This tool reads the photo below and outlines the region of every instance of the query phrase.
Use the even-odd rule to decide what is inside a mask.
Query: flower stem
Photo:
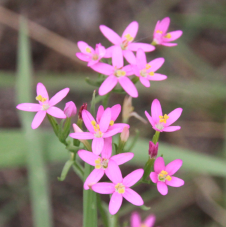
[[[159,131],[156,131],[153,137],[152,141],[156,146],[156,142],[157,143],[159,139],[160,133]]]

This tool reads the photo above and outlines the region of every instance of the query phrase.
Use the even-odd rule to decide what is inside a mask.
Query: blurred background
[[[29,0],[1,0],[0,5],[0,165],[0,226],[7,227],[51,226],[72,227],[82,226],[82,183],[79,177],[71,170],[63,183],[57,180],[68,157],[67,152],[54,136],[47,118],[42,124],[40,129],[34,132],[29,129],[34,113],[29,113],[30,118],[25,119],[21,117],[15,107],[27,93],[21,94],[21,90],[26,90],[26,73],[32,71],[32,102],[34,101],[36,84],[41,81],[48,89],[50,97],[67,86],[71,89],[69,95],[57,106],[63,109],[66,101],[74,101],[78,109],[85,102],[90,102],[94,87],[86,84],[85,78],[95,79],[97,75],[74,55],[78,51],[76,43],[82,40],[94,47],[96,43],[101,43],[107,48],[110,44],[99,31],[99,25],[103,24],[111,28],[120,35],[129,23],[135,20],[139,22],[139,30],[135,41],[151,43],[155,22],[169,16],[171,20],[169,31],[183,30],[183,36],[175,42],[179,45],[172,48],[157,46],[156,51],[147,54],[148,60],[158,57],[165,57],[165,62],[159,72],[168,76],[167,80],[160,82],[151,82],[151,88],[145,88],[138,83],[139,99],[133,99],[134,110],[144,118],[144,110],[150,111],[151,102],[156,98],[160,100],[165,114],[178,107],[183,107],[182,117],[176,123],[182,127],[180,131],[160,134],[160,154],[164,154],[167,162],[177,158],[183,159],[184,165],[177,175],[185,180],[186,184],[180,188],[171,188],[167,197],[160,196],[155,187],[139,186],[136,190],[141,193],[146,205],[151,207],[149,211],[144,211],[125,202],[119,217],[121,223],[129,221],[131,212],[136,209],[144,219],[152,212],[157,217],[156,226],[169,227],[215,227],[226,226],[226,147],[225,138],[226,86],[226,0],[139,0],[115,1],[91,0]],[[129,122],[131,126],[130,134],[134,137],[136,129],[140,129],[140,138],[134,149],[135,159],[127,165],[122,166],[123,175],[143,166],[148,152],[148,142],[152,137],[154,132],[149,124],[146,125],[132,117]],[[19,20],[20,14],[27,18],[31,56],[26,58],[26,37],[22,37],[19,42]],[[109,106],[119,103],[123,104],[124,95],[113,94],[110,100]],[[39,225],[46,218],[41,218],[43,210],[47,217],[44,225]],[[77,115],[72,121],[77,122]],[[37,156],[32,156],[34,149]]]

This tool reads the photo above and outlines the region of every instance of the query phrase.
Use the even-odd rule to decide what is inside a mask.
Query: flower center
[[[87,53],[91,53],[91,49],[88,47],[87,46],[86,51]]]
[[[36,95],[36,100],[42,102],[42,103],[46,101],[48,99],[46,98],[45,98],[40,95],[38,95],[37,97]]]
[[[100,130],[100,128],[98,124],[93,120],[92,122],[91,120],[91,123],[93,126],[95,133],[96,134],[94,134],[96,138],[99,138],[103,136],[103,134]]]
[[[119,184],[115,185],[115,191],[119,193],[120,194],[126,193],[125,192],[125,186],[121,183],[117,183]]]
[[[156,33],[160,34],[164,33],[160,30],[157,30]]]
[[[171,181],[172,179],[170,175],[168,175],[168,172],[163,170],[158,174],[158,180],[163,182],[167,181],[165,180]]]
[[[168,33],[163,37],[166,38],[170,39],[172,37],[170,33]]]
[[[42,110],[48,110],[50,106],[48,105],[50,104],[43,104],[42,106]]]
[[[96,61],[97,60],[98,60],[99,57],[98,54],[95,53],[94,55],[93,53],[92,60]]]
[[[106,169],[108,166],[109,159],[101,159],[99,156],[99,158],[95,160],[95,168],[98,169],[102,169],[100,168]]]
[[[126,72],[123,70],[115,70],[114,75],[117,77],[121,77],[126,75]]]
[[[123,37],[127,38],[121,43],[121,46],[122,50],[126,50],[129,43],[130,42],[134,41],[133,40],[133,37],[129,34],[127,34]]]
[[[159,122],[162,123],[166,123],[166,122],[169,117],[166,113],[164,116],[161,116],[160,114],[159,119],[160,119]]]

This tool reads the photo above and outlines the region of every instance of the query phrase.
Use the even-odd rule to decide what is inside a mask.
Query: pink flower
[[[112,138],[107,138],[109,139],[106,139],[104,147],[102,152],[101,153],[101,157],[91,152],[84,150],[79,150],[78,153],[79,156],[82,160],[95,167],[95,168],[90,174],[87,178],[84,184],[84,189],[88,189],[93,185],[95,184],[103,177],[104,173],[108,176],[115,170],[113,169],[119,168],[118,165],[120,165],[132,159],[134,155],[133,153],[122,153],[111,157],[112,151],[112,142],[111,144]]]
[[[152,141],[149,141],[149,154],[150,158],[156,158],[156,157],[158,153],[158,144],[159,146],[158,141],[155,145]]]
[[[103,149],[104,145],[104,138],[112,137],[114,135],[120,132],[122,128],[116,128],[110,129],[109,127],[111,119],[111,109],[107,108],[104,112],[99,120],[99,124],[88,111],[84,109],[82,112],[82,118],[86,127],[89,131],[90,132],[79,132],[71,133],[70,136],[71,137],[76,139],[83,140],[93,139],[92,144],[92,150],[94,154],[99,155]]]
[[[37,112],[37,113],[34,118],[31,125],[32,129],[35,129],[39,127],[46,115],[46,113],[53,116],[53,117],[62,118],[66,118],[66,116],[62,110],[54,106],[55,105],[59,102],[68,94],[70,88],[66,88],[62,90],[57,93],[49,100],[49,98],[48,93],[45,87],[42,83],[38,83],[37,86],[37,95],[36,100],[39,101],[39,104],[31,103],[24,103],[17,105],[17,109],[25,111],[33,112]]]
[[[181,36],[183,32],[180,30],[175,31],[167,33],[168,28],[170,23],[170,19],[168,16],[160,21],[158,21],[155,27],[153,37],[154,38],[153,41],[155,44],[167,46],[175,46],[178,44],[174,43],[168,43],[177,39]]]
[[[179,187],[184,185],[184,181],[182,179],[172,176],[172,175],[176,173],[182,165],[182,161],[183,162],[181,159],[177,159],[171,162],[167,165],[165,167],[164,160],[162,157],[158,157],[155,161],[154,166],[154,171],[156,172],[151,172],[150,176],[151,180],[155,183],[157,183],[157,188],[159,192],[163,195],[166,195],[168,192],[168,187],[166,186]]]
[[[147,64],[146,56],[143,50],[142,49],[138,49],[136,57],[136,63],[133,67],[134,74],[139,77],[141,83],[146,87],[150,87],[150,80],[155,81],[159,81],[164,80],[168,77],[167,76],[157,73],[155,73],[163,64],[165,60],[163,59],[165,58],[158,58],[153,60],[148,63]]]
[[[136,88],[134,84],[132,82],[127,76],[133,75],[133,73],[132,69],[130,65],[123,67],[124,62],[123,61],[123,57],[121,48],[117,46],[114,46],[112,56],[112,65],[111,65],[104,63],[98,63],[92,66],[91,68],[96,71],[100,73],[108,76],[104,82],[101,85],[99,89],[99,93],[101,96],[106,94],[112,90],[116,85],[119,81],[120,84],[123,88],[130,96],[134,97],[138,97],[138,93]]]
[[[107,58],[112,57],[112,51],[114,46],[118,46],[122,49],[123,53],[123,55],[130,64],[134,61],[134,55],[131,51],[136,51],[140,48],[147,52],[154,51],[155,47],[149,44],[143,43],[135,43],[133,42],[136,36],[138,29],[138,22],[134,21],[127,26],[127,27],[124,31],[121,37],[111,29],[104,25],[100,25],[100,29],[103,34],[110,42],[114,44],[115,45],[107,49],[107,52],[105,56]]]
[[[65,105],[64,111],[65,115],[69,118],[76,115],[77,110],[76,106],[73,101],[69,101],[71,102],[67,102]]]
[[[108,174],[108,178],[114,183],[107,183],[103,182],[95,184],[92,187],[93,191],[94,191],[101,194],[112,194],[109,205],[109,212],[113,215],[117,213],[120,208],[122,203],[123,197],[128,201],[133,204],[137,206],[140,206],[144,204],[143,200],[140,195],[130,188],[133,185],[141,178],[144,172],[144,170],[142,169],[138,169],[128,174],[123,180],[121,172],[118,166],[116,165],[115,164],[115,168],[110,168]]]
[[[159,101],[160,100],[155,99],[152,103],[151,108],[151,112],[152,116],[151,117],[147,111],[145,111],[145,114],[148,119],[154,130],[162,132],[170,132],[178,130],[182,127],[179,126],[169,126],[172,124],[179,118],[181,114],[183,109],[181,108],[177,108],[168,114],[169,115],[165,114],[164,115],[163,117],[161,105]]]
[[[103,58],[106,52],[105,47],[104,47],[100,44],[96,44],[96,46],[95,50],[86,43],[82,41],[79,41],[78,44],[78,46],[80,50],[82,53],[76,53],[76,55],[79,59],[83,61],[88,62],[88,66],[91,66],[95,64],[100,61],[101,58]]]
[[[153,227],[155,222],[155,215],[152,215],[154,214],[148,216],[145,220],[146,221],[142,222],[141,221],[140,215],[136,212],[133,212],[131,216],[131,227]]]

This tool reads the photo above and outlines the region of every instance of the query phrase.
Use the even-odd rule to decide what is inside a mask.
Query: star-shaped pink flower
[[[144,222],[142,222],[140,216],[137,212],[133,212],[131,216],[131,227],[153,227],[155,222],[155,215],[152,214],[147,217]]]
[[[32,129],[35,129],[39,127],[45,117],[47,113],[52,116],[58,118],[66,118],[66,116],[62,110],[54,106],[55,105],[63,99],[68,93],[70,89],[66,88],[62,90],[57,93],[49,100],[48,92],[47,91],[45,87],[42,83],[38,83],[37,86],[37,95],[36,100],[39,101],[39,104],[31,103],[24,103],[17,105],[17,109],[25,111],[33,112],[37,112],[37,113],[34,118],[31,125]]]

